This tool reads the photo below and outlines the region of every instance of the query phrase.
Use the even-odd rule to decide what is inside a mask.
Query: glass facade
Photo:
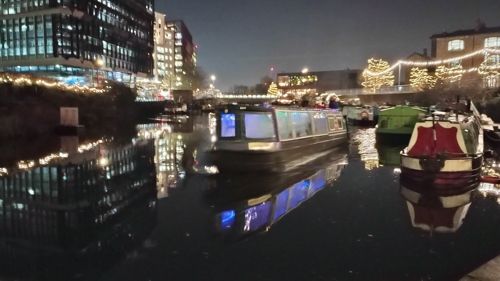
[[[0,6],[5,7],[0,14],[0,70],[7,71],[52,71],[65,75],[74,75],[86,69],[95,69],[97,60],[103,60],[102,71],[108,73],[118,72],[126,74],[137,73],[152,74],[153,64],[153,29],[154,17],[152,0],[119,1],[115,0],[92,0],[88,1],[66,0],[0,0]],[[115,78],[119,76],[112,74],[105,74],[110,78]],[[67,68],[58,67],[62,65]],[[37,68],[41,66],[48,68]]]

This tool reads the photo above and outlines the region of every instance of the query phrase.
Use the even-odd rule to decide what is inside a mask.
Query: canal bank
[[[164,105],[160,103],[136,103],[136,93],[124,85],[110,83],[106,91],[102,93],[82,92],[69,91],[65,89],[43,87],[34,85],[28,86],[17,86],[11,83],[0,84],[0,139],[9,139],[21,137],[36,137],[51,134],[60,123],[60,107],[77,107],[79,111],[79,123],[92,133],[97,134],[104,132],[111,134],[119,133],[128,124],[132,124],[156,115],[163,110]]]

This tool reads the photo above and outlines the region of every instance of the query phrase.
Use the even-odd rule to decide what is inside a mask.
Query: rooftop
[[[500,26],[494,27],[487,27],[484,23],[479,23],[476,28],[472,29],[457,30],[452,32],[446,32],[432,35],[430,39],[443,38],[450,37],[463,36],[481,34],[495,33],[500,32]]]

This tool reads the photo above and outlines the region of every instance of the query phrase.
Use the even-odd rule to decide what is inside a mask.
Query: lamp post
[[[215,88],[215,82],[217,78],[216,75],[212,74],[210,77],[211,82],[212,80],[212,86],[213,84]]]

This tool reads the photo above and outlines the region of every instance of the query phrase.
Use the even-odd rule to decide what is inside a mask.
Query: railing
[[[419,91],[409,85],[398,85],[396,86],[383,87],[373,92],[372,90],[364,88],[349,89],[333,90],[325,92],[325,94],[335,94],[338,96],[352,96],[367,95],[390,94],[400,94],[415,93]]]

